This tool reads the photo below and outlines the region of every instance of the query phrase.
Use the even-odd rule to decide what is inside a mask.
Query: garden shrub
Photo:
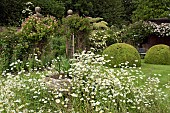
[[[65,41],[62,38],[64,37],[60,37],[59,33],[59,29],[58,22],[54,17],[50,16],[39,18],[38,18],[34,16],[29,16],[22,25],[22,28],[16,33],[19,38],[18,42],[14,49],[13,59],[14,58],[15,60],[19,60],[18,59],[25,62],[33,62],[32,65],[33,67],[38,64],[36,64],[34,65],[35,60],[37,59],[41,60],[41,66],[45,65],[48,61],[49,62],[57,56],[61,54],[58,52],[65,53],[60,51],[65,51],[64,46],[63,47]],[[57,43],[61,43],[57,46],[56,45]],[[62,47],[62,48],[59,47],[63,46]]]
[[[106,45],[109,46],[115,43],[122,43],[122,38],[120,36],[121,31],[120,28],[119,28],[115,26],[111,26],[108,30],[107,28],[107,33],[109,36],[106,41]]]
[[[106,30],[94,30],[91,34],[89,38],[90,42],[90,46],[93,51],[99,53],[103,51],[106,47],[106,43],[107,39],[111,36],[107,34]]]
[[[157,24],[153,22],[149,22],[148,24],[150,25],[153,30],[152,31],[153,34],[158,36],[159,37],[166,37],[170,36],[170,23],[165,23]]]
[[[105,59],[108,60],[109,60],[111,61],[106,64],[106,65],[110,67],[120,67],[124,64],[128,66],[134,66],[132,67],[137,66],[137,67],[141,66],[141,61],[140,56],[137,50],[132,46],[128,44],[124,43],[117,43],[115,44],[114,44],[106,48],[103,52],[104,56],[105,54]]]
[[[65,37],[63,37],[59,26],[57,21],[54,17],[50,16],[45,17],[41,18],[38,18],[34,16],[29,16],[31,17],[26,18],[25,22],[23,23],[21,28],[17,32],[16,28],[12,29],[4,29],[4,31],[0,33],[0,38],[1,36],[0,43],[0,59],[1,63],[0,72],[1,72],[7,69],[10,71],[14,72],[16,71],[20,71],[20,69],[13,69],[15,68],[9,69],[11,68],[10,64],[17,63],[18,65],[22,65],[22,69],[23,68],[27,70],[32,70],[31,68],[37,67],[37,66],[41,69],[45,67],[43,66],[48,66],[52,60],[58,56],[66,54],[65,53]],[[20,62],[18,63],[18,61],[22,61]],[[29,65],[29,66],[26,65],[30,64]]]
[[[152,28],[147,22],[142,21],[138,21],[138,22],[133,23],[127,26],[124,26],[119,32],[113,33],[116,35],[121,38],[123,42],[130,42],[134,45],[136,46],[137,44],[142,43],[145,41],[146,37],[150,35],[151,34],[153,29]]]
[[[155,35],[159,37],[166,37],[170,36],[170,23],[163,23],[159,24],[159,25],[153,22],[139,21],[136,22],[131,24],[127,26],[124,26],[121,30],[117,31],[112,31],[113,36],[117,39],[118,38],[122,40],[122,42],[126,42],[130,43],[129,42],[135,46],[139,45],[137,44],[145,43],[146,40],[148,36],[153,35]]]
[[[166,45],[162,44],[158,44],[160,45],[156,45],[152,47],[148,50],[144,59],[146,63],[153,64],[157,64],[170,65],[170,47]]]
[[[102,30],[92,30],[94,31],[90,34],[90,38],[89,36],[91,50],[93,50],[93,52],[98,53],[102,53],[102,52],[106,47],[115,43],[119,43],[121,42],[121,38],[115,36],[112,30],[113,30],[111,27],[110,29]]]
[[[0,73],[4,70],[8,68],[9,64],[13,62],[13,59],[12,61],[14,47],[16,46],[18,39],[18,38],[15,33],[16,32],[16,28],[8,27],[9,28],[5,28],[3,32],[0,32]]]
[[[35,48],[37,50],[37,54],[40,55],[42,54],[43,50],[48,44],[51,39],[54,35],[57,30],[58,26],[58,24],[54,17],[50,16],[49,16],[42,18],[38,18],[34,16],[30,16],[30,17],[26,19],[26,20],[22,25],[22,27],[18,33],[17,33],[20,39],[19,41],[20,43],[16,46],[23,48],[28,54],[33,52]]]
[[[94,24],[93,25],[93,29],[96,30],[105,30],[109,28],[108,25],[108,23],[107,22],[102,19],[104,18],[96,17],[98,18],[86,17],[89,19],[90,23]]]

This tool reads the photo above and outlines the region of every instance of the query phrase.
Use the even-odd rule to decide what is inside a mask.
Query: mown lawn
[[[142,61],[141,71],[146,75],[149,76],[156,76],[160,79],[160,83],[161,85],[164,84],[168,83],[170,80],[170,65],[162,65],[148,64],[144,63],[144,61]]]
[[[165,89],[165,84],[169,84],[170,87],[170,67],[170,65],[162,65],[148,64],[144,63],[143,59],[142,62],[141,70],[145,75],[149,77],[150,75],[150,77],[157,76],[159,78],[160,82],[160,89],[161,87],[163,91],[167,94],[168,94],[169,98],[168,100],[170,104],[170,88],[169,86],[167,89],[166,87]],[[169,106],[170,108],[170,105]]]

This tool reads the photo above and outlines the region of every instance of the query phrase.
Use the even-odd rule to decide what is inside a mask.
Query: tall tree
[[[105,18],[103,19],[109,23],[109,25],[118,25],[118,26],[122,24],[125,24],[126,22],[124,18],[125,18],[126,14],[125,9],[123,4],[123,0],[91,0],[93,4],[93,10],[89,13],[95,17],[100,17]]]
[[[29,8],[25,9],[25,3],[29,1],[30,2],[32,2],[34,6],[40,6],[42,10],[42,12],[40,12],[44,15],[48,15],[46,14],[52,15],[58,18],[60,18],[64,15],[65,9],[64,4],[60,1],[62,0],[1,0],[0,5],[0,25],[17,25],[17,26],[21,24],[22,23],[22,19],[25,18],[25,14],[22,13],[24,9],[25,10],[29,10],[27,9]],[[34,8],[30,9],[34,12]]]
[[[57,18],[61,18],[64,14],[65,10],[64,3],[62,1],[52,0],[32,0],[33,4],[36,6],[40,6],[42,10],[41,13],[45,15],[48,15],[46,14],[54,16]]]
[[[133,4],[132,0],[123,0],[123,4],[125,11],[126,17],[125,15],[125,20],[129,23],[133,22],[132,21],[131,19],[132,13],[134,10],[134,2]]]
[[[170,0],[133,0],[134,3],[136,7],[136,9],[133,13],[132,18],[133,21],[146,20],[150,19],[157,18],[167,17],[170,12],[168,9],[169,6],[170,8]]]
[[[0,5],[0,24],[2,25],[6,24],[4,25],[19,25],[19,22],[21,22],[22,11],[23,9],[23,5],[26,0],[1,0]]]
[[[58,1],[62,1],[65,5],[66,10],[71,9],[75,12],[73,13],[78,13],[80,16],[84,16],[90,14],[88,13],[92,10],[93,4],[92,6],[91,0],[60,0]]]
[[[127,12],[125,11],[125,7],[127,7],[128,8],[130,4],[127,2],[131,0],[128,0],[125,4],[124,1],[126,0],[62,0],[65,4],[66,10],[71,9],[75,12],[76,12],[81,16],[88,16],[95,17],[93,18],[99,17],[103,18],[103,20],[108,22],[110,26],[111,25],[114,25],[119,26],[123,24],[126,24],[129,19],[128,17],[127,19],[126,13],[129,13],[127,10]]]

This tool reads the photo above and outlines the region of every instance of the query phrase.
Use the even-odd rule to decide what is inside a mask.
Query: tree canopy
[[[28,0],[31,2],[36,6],[40,6],[42,9],[42,14],[45,15],[49,14],[58,18],[61,18],[67,15],[67,11],[68,9],[72,9],[74,13],[76,13],[83,17],[89,16],[93,18],[97,18],[98,17],[103,18],[103,20],[107,22],[109,26],[113,25],[119,27],[123,26],[121,25],[126,25],[133,22],[141,20],[146,20],[156,18],[166,17],[170,14],[170,10],[167,8],[170,7],[170,0],[118,0]],[[17,24],[23,17],[22,10],[24,10],[24,4],[29,1],[27,0],[1,0],[0,5],[0,24],[11,25]],[[30,9],[34,12],[34,8]]]
[[[170,7],[170,0],[135,0],[133,1],[134,3],[136,8],[135,9],[133,12],[132,19],[133,21],[146,20],[156,18],[163,18],[168,16],[169,13],[170,15],[170,10],[167,8]]]

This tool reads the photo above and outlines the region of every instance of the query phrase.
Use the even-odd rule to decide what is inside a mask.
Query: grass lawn
[[[169,82],[170,80],[170,65],[162,65],[148,64],[144,63],[144,61],[142,61],[141,71],[146,75],[149,76],[153,77],[151,76],[156,76],[153,74],[157,74],[157,75],[161,82],[159,83],[161,84],[165,84]],[[158,75],[159,74],[161,75]]]
[[[168,100],[170,103],[170,86],[169,88],[165,88],[164,84],[168,84],[169,83],[170,85],[170,65],[162,65],[148,64],[144,63],[143,59],[142,62],[141,71],[147,76],[154,77],[152,76],[157,76],[159,78],[160,82],[160,86],[164,92],[168,94],[169,96],[169,100]],[[158,75],[155,75],[156,74]]]
[[[141,67],[136,68],[133,70],[139,70],[144,74],[142,75],[146,75],[146,77],[158,77],[160,81],[159,85],[159,89],[160,87],[165,93],[166,94],[168,95],[168,99],[167,102],[166,102],[170,109],[170,65],[160,65],[150,64],[144,63],[144,62],[143,58],[141,62]],[[144,81],[140,81],[139,85],[140,84],[145,84]],[[165,87],[165,84],[168,84],[168,88]],[[121,69],[119,68],[115,69],[117,70]],[[134,75],[136,75],[135,72]],[[128,70],[130,69],[125,69]]]
[[[149,75],[158,74],[164,75],[164,76],[169,74],[170,75],[170,65],[162,65],[148,64],[144,63],[143,59],[142,61],[142,70],[145,74]],[[170,78],[170,76],[168,77]]]
[[[140,69],[138,68],[136,69],[142,71],[144,75],[146,75],[148,77],[158,77],[160,81],[160,87],[162,87],[162,88],[165,92],[169,93],[170,96],[170,88],[164,88],[163,85],[169,83],[170,85],[170,65],[162,65],[148,64],[144,63],[144,62],[143,58],[141,62],[142,62]],[[121,68],[117,68],[118,70]]]

